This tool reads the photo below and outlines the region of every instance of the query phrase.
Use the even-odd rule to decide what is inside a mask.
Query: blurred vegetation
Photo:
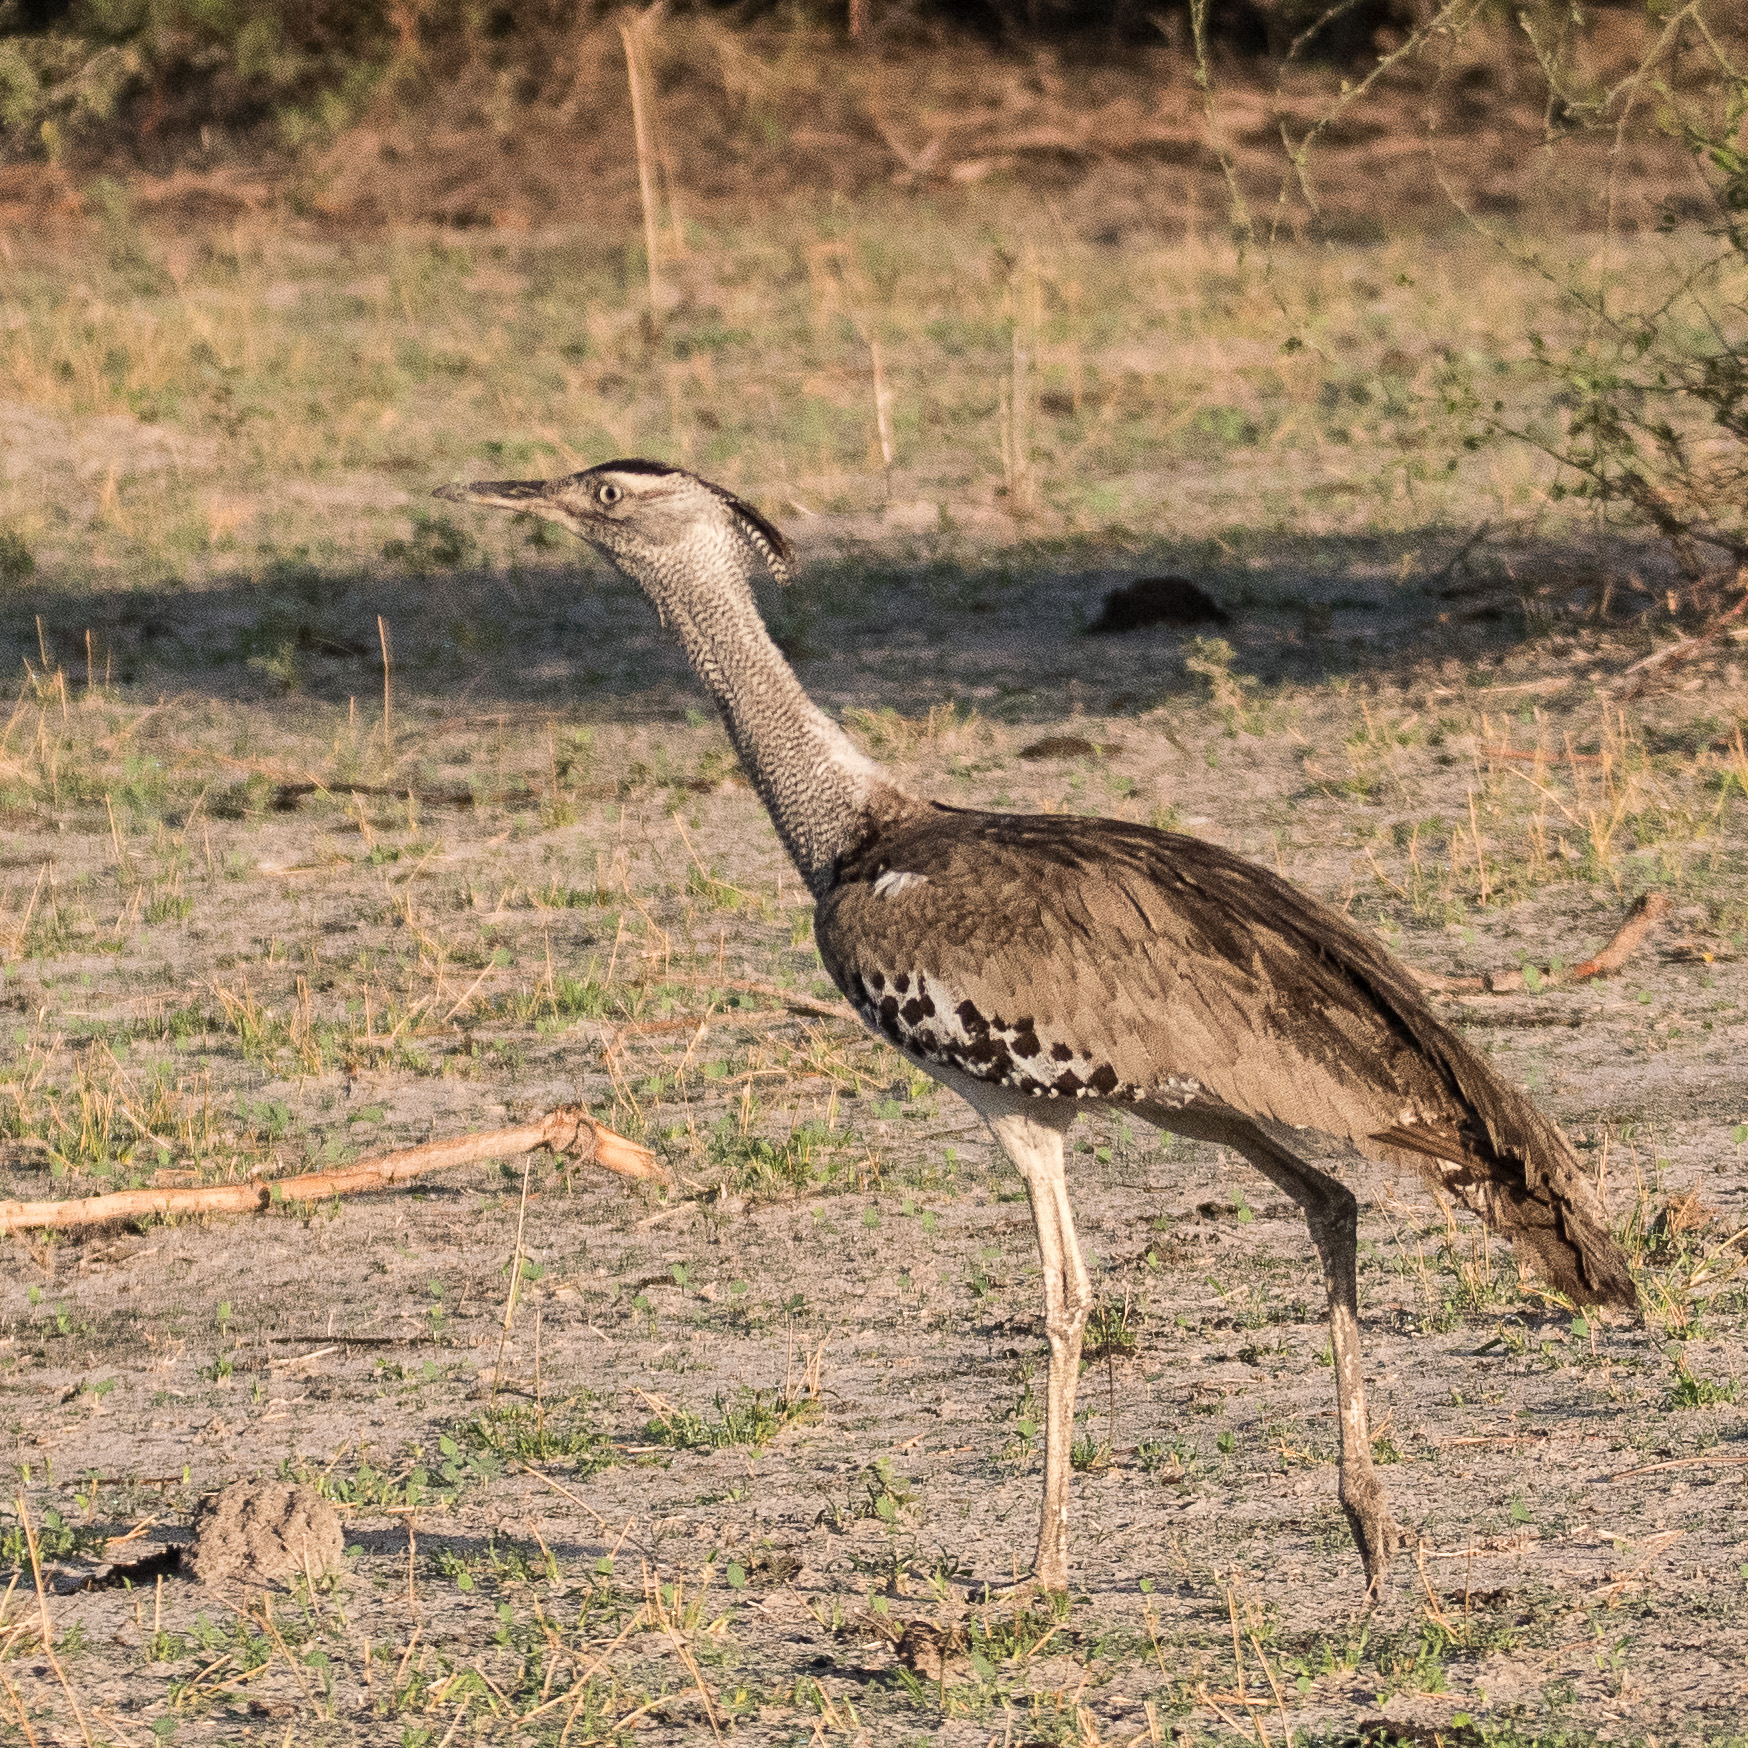
[[[1358,140],[1477,131],[1516,105],[1577,198],[1567,222],[1639,239],[1556,263],[1517,200],[1469,163],[1465,187],[1440,163],[1445,205],[1556,294],[1560,318],[1528,335],[1559,418],[1526,417],[1524,401],[1454,358],[1411,399],[1450,435],[1410,434],[1429,467],[1455,463],[1455,414],[1472,448],[1525,440],[1562,464],[1549,488],[1670,541],[1683,574],[1713,590],[1748,556],[1748,99],[1743,17],[1723,0],[1568,8],[1537,0],[1504,35],[1498,0],[1186,0],[1144,15],[1122,0],[951,0],[857,5],[866,42],[848,46],[849,0],[681,4],[693,22],[666,33],[652,81],[679,153],[656,123],[674,309],[665,322],[674,368],[747,350],[755,382],[767,381],[771,314],[687,265],[724,160],[742,154],[741,192],[760,202],[788,188],[887,184],[938,192],[959,180],[1087,178],[1098,161],[1158,162],[1224,178],[1227,230],[1241,248],[1271,259],[1289,235],[1331,234],[1377,193],[1372,176],[1348,177],[1342,218],[1329,158]],[[628,140],[601,144],[594,117],[624,118],[625,69],[609,8],[538,0],[0,0],[0,157],[64,163],[79,175],[132,303],[175,286],[135,232],[127,170],[322,162],[318,171],[278,179],[288,209],[358,222],[418,220],[499,229],[566,213],[546,169],[560,155],[606,211],[629,184]],[[1009,446],[1002,495],[1030,504],[1048,436],[1068,430],[1130,456],[1174,442],[1221,451],[1270,447],[1307,426],[1311,397],[1398,408],[1416,351],[1387,350],[1381,392],[1341,383],[1343,334],[1320,346],[1306,311],[1256,327],[1276,347],[1260,407],[1229,396],[1162,442],[1152,394],[1103,383],[1084,262],[1054,275],[1032,245],[969,269],[983,307],[967,325],[961,284],[923,321],[899,299],[900,254],[818,236],[806,242],[811,337],[835,316],[890,349],[884,370],[900,380],[933,346],[953,358],[981,352],[963,421]],[[97,344],[91,312],[77,361],[67,336],[9,344],[8,370],[24,398],[47,404],[101,374],[75,401],[118,400],[139,419],[169,418],[200,382],[235,401],[242,364],[221,364],[207,331],[178,365],[162,328]],[[977,74],[957,93],[919,81],[911,147],[893,132],[883,86],[904,56],[942,61],[973,27],[1001,41],[977,66],[994,69],[1047,43],[1024,91]],[[635,335],[621,357],[579,314],[541,392],[583,393],[585,415],[649,367]],[[657,423],[672,446],[720,469],[741,454],[736,412],[707,408],[687,433],[677,377],[663,392]],[[1624,151],[1658,134],[1686,149],[1696,173],[1681,187],[1669,170],[1638,172],[1660,214],[1624,216],[1617,189]],[[421,330],[393,358],[403,376],[440,376],[451,401],[482,348],[437,346]],[[1119,67],[1145,38],[1161,64],[1121,90],[1060,78],[1045,64]],[[637,269],[617,242],[578,271],[602,306],[620,303]],[[1174,43],[1180,92],[1194,67],[1209,109],[1137,123],[1169,73]],[[16,590],[32,575],[34,526],[0,529],[0,588]],[[939,369],[930,395],[903,396],[882,444],[916,451],[909,417],[942,419]],[[1020,340],[1040,349],[1004,414],[986,393]],[[951,99],[995,118],[946,147],[931,111]],[[841,383],[832,392],[848,452],[864,442],[863,398]],[[387,550],[413,566],[447,561],[431,528]],[[1352,65],[1353,77],[1292,82],[1307,61]],[[1259,142],[1273,151],[1280,197],[1268,199]],[[1648,255],[1644,239],[1659,215],[1670,247]],[[1361,422],[1343,416],[1331,439],[1350,444]],[[444,171],[419,183],[423,162],[448,152]],[[1135,186],[1150,205],[1165,199],[1153,177]],[[760,60],[727,39],[759,33]]]
[[[1635,104],[1654,111],[1658,128],[1688,148],[1696,175],[1669,191],[1656,218],[1659,232],[1687,239],[1650,280],[1631,281],[1611,248],[1560,273],[1563,300],[1575,318],[1563,338],[1530,333],[1535,362],[1551,381],[1567,416],[1557,436],[1536,435],[1512,420],[1497,401],[1482,421],[1492,434],[1531,441],[1562,464],[1551,493],[1578,498],[1667,542],[1682,573],[1701,590],[1736,592],[1748,561],[1748,67],[1738,47],[1709,30],[1702,8],[1689,8],[1696,27],[1684,36],[1672,27],[1633,71],[1605,91],[1574,88],[1558,51],[1536,44],[1543,75],[1565,132],[1624,128]],[[1523,244],[1495,235],[1500,246],[1536,271],[1547,271]]]
[[[295,147],[317,133],[342,126],[393,63],[402,9],[363,0],[92,0],[7,0],[0,8],[0,119],[7,157],[59,157],[79,145],[110,145],[131,134],[144,158],[178,149],[207,130],[271,131],[275,143]],[[457,21],[471,9],[454,6]]]
[[[164,167],[195,145],[210,150],[216,134],[254,150],[296,151],[338,135],[387,84],[415,93],[466,68],[493,72],[512,101],[526,101],[550,71],[554,46],[611,17],[614,7],[564,4],[564,0],[99,0],[0,0],[0,155],[12,160],[106,155]],[[864,4],[870,46],[940,42],[967,34],[1019,48],[1045,41],[1064,44],[1080,56],[1121,58],[1134,43],[1191,45],[1193,0],[1148,7],[1122,0],[935,0],[930,6]],[[1414,28],[1422,8],[1415,0],[1351,0],[1326,10],[1320,0],[1202,0],[1202,27],[1210,42],[1244,56],[1300,56],[1345,64],[1364,61]],[[849,24],[848,0],[761,0],[729,6],[700,1],[668,11],[718,14],[731,23],[770,25],[801,36],[845,37]]]

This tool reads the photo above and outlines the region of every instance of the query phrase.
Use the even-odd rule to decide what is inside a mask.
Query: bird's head
[[[548,480],[480,482],[442,487],[434,495],[447,500],[535,515],[559,523],[592,545],[625,574],[642,585],[664,612],[698,589],[724,586],[731,580],[743,584],[760,567],[782,584],[791,576],[791,551],[783,535],[759,512],[723,488],[682,469],[645,459],[611,461],[566,477]]]

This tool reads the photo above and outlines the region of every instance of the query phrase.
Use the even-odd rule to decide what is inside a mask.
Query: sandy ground
[[[99,703],[134,735],[130,757],[187,772],[156,823],[94,795],[12,811],[0,836],[14,922],[45,864],[71,921],[61,942],[13,962],[7,1196],[83,1193],[113,1180],[45,1170],[33,1060],[71,1112],[103,1045],[138,1098],[154,1071],[206,1090],[233,1155],[267,1171],[506,1122],[572,1098],[651,1142],[700,1193],[673,1199],[538,1160],[463,1173],[404,1194],[14,1244],[0,1299],[0,1382],[18,1490],[42,1536],[57,1663],[43,1655],[28,1559],[0,1626],[0,1739],[211,1742],[992,1742],[1339,1741],[1384,1717],[1446,1742],[1735,1742],[1747,1710],[1740,1294],[1731,1284],[1748,1185],[1742,814],[1714,749],[1748,708],[1740,670],[1722,658],[1634,700],[1619,677],[1647,632],[1550,609],[1527,635],[1511,588],[1364,542],[1176,555],[1234,613],[1232,683],[1185,668],[1186,633],[1075,636],[1134,562],[930,568],[900,549],[874,587],[815,530],[819,577],[778,608],[808,686],[835,709],[902,711],[853,721],[910,784],[950,799],[1161,817],[1275,864],[1433,970],[1577,959],[1608,936],[1637,890],[1670,889],[1677,917],[1617,981],[1445,1004],[1560,1119],[1595,1166],[1644,1274],[1645,1318],[1583,1327],[1411,1184],[1369,1181],[1360,1282],[1374,1426],[1396,1510],[1417,1544],[1374,1613],[1335,1496],[1333,1400],[1316,1267],[1301,1220],[1221,1152],[1094,1121],[1079,1128],[1071,1182],[1103,1302],[1135,1347],[1088,1363],[1068,1605],[986,1591],[1024,1571],[1035,1533],[1042,1308],[1024,1192],[966,1112],[825,1008],[801,890],[649,612],[623,583],[563,570],[334,591],[320,600],[297,694],[274,698],[238,637],[275,607],[259,591],[115,603],[107,627],[130,678]],[[222,1597],[173,1570],[80,1590],[91,1574],[181,1542],[198,1499],[239,1476],[315,1479],[341,1504],[350,1554],[332,1588]],[[403,768],[545,798],[456,809],[365,797],[270,810],[271,783],[319,768],[373,700],[374,614],[395,628]],[[218,989],[353,1026],[314,1068],[286,1044],[251,1052]],[[1644,786],[1604,865],[1579,855],[1611,733]],[[795,1196],[752,1181],[748,1138],[791,1149],[802,1131],[830,1176]],[[187,916],[124,915],[141,868],[170,866],[167,833],[186,849]],[[939,1682],[906,1670],[891,1641],[918,1618],[969,1634]],[[591,978],[620,1004],[597,1016],[513,1007],[557,977]],[[1476,796],[1499,898],[1480,908],[1459,838]],[[757,1394],[787,1420],[764,1445],[709,1443]],[[1528,878],[1527,822],[1539,806],[1565,848]],[[390,1049],[357,1042],[432,990],[442,992]],[[1099,751],[1022,760],[1045,734],[1079,735]],[[563,813],[558,750],[589,729]],[[45,627],[71,657],[82,601]],[[1558,600],[1570,555],[1537,554]],[[1693,792],[1693,824],[1652,833]],[[524,1281],[503,1337],[514,1257]]]

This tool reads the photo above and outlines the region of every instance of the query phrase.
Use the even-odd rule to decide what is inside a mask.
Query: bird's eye
[[[609,506],[617,502],[622,496],[622,489],[611,482],[603,482],[598,489],[598,501],[603,505]]]

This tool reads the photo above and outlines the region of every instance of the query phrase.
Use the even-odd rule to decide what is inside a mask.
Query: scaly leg
[[[1307,1209],[1312,1235],[1324,1264],[1330,1303],[1330,1329],[1341,1427],[1339,1497],[1362,1557],[1371,1595],[1377,1599],[1389,1585],[1389,1565],[1401,1538],[1391,1520],[1387,1495],[1373,1465],[1361,1364],[1356,1282],[1357,1216],[1353,1195],[1343,1190],[1347,1206],[1322,1222]]]
[[[1303,1210],[1325,1273],[1340,1428],[1339,1498],[1364,1563],[1370,1593],[1375,1600],[1388,1585],[1389,1564],[1400,1538],[1390,1516],[1387,1497],[1372,1462],[1360,1348],[1357,1295],[1357,1200],[1341,1182],[1309,1165],[1253,1122],[1233,1115],[1190,1110],[1143,1111],[1141,1115],[1163,1127],[1234,1148]]]
[[[1372,1461],[1360,1347],[1357,1296],[1357,1202],[1352,1192],[1334,1178],[1306,1164],[1259,1132],[1254,1143],[1248,1139],[1233,1142],[1252,1164],[1302,1207],[1324,1268],[1329,1300],[1329,1318],[1340,1424],[1339,1498],[1363,1560],[1371,1596],[1378,1598],[1389,1583],[1389,1564],[1400,1539],[1390,1517],[1387,1496]]]
[[[1062,1136],[1076,1114],[1073,1107],[1037,1102],[1024,1109],[983,1112],[994,1135],[1026,1181],[1037,1237],[1045,1294],[1045,1326],[1049,1349],[1046,1419],[1044,1500],[1033,1574],[1044,1588],[1059,1592],[1068,1586],[1067,1533],[1074,1413],[1083,1335],[1093,1300],[1091,1283],[1078,1247],[1066,1185]]]

